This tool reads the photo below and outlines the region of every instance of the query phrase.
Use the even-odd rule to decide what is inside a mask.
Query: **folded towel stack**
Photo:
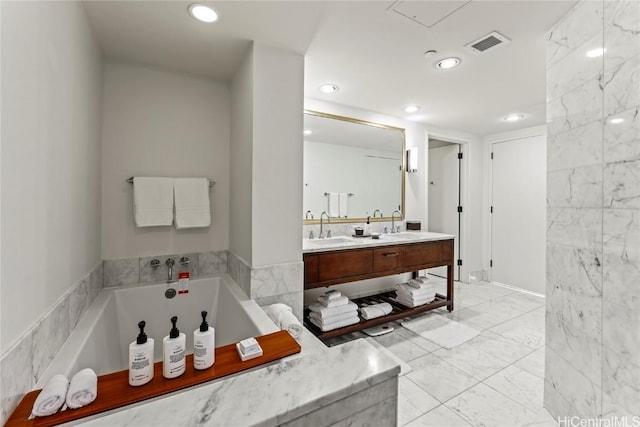
[[[298,320],[292,312],[292,308],[284,304],[277,303],[268,306],[265,310],[267,314],[281,330],[287,330],[294,338],[298,338],[302,333],[302,326]]]
[[[432,302],[435,298],[436,293],[432,284],[430,284],[427,278],[418,277],[420,278],[412,279],[407,283],[396,285],[396,301],[408,307],[415,307]]]
[[[363,319],[367,320],[372,319],[383,316],[389,314],[392,310],[392,306],[388,303],[382,303],[374,304],[360,308],[360,312]]]
[[[310,322],[319,328],[324,332],[358,323],[360,319],[358,315],[358,308],[356,304],[352,302],[338,291],[333,290],[326,293],[318,298],[318,302],[309,306],[310,311],[309,318]]]
[[[35,400],[32,410],[32,415],[39,417],[48,416],[57,412],[65,402],[65,399],[69,385],[68,379],[63,375],[56,375],[47,383]]]

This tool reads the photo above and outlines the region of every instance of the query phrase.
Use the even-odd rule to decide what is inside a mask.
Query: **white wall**
[[[2,141],[1,156],[2,208],[1,347],[5,350],[101,259],[100,140],[100,126],[102,93],[102,63],[99,50],[90,30],[82,5],[77,2],[2,2],[1,40],[2,70]]]
[[[207,79],[130,64],[107,62],[105,69],[102,154],[102,231],[103,235],[102,252],[103,259],[111,259],[185,252],[195,252],[227,249],[229,240],[229,144],[230,96],[227,86]],[[136,228],[133,218],[132,185],[124,181],[130,176],[161,176],[178,177],[201,176],[211,178],[217,183],[210,193],[212,220],[211,227],[177,231],[174,227]]]

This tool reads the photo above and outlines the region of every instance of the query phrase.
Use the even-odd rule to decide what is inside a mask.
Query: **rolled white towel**
[[[69,408],[74,409],[88,405],[96,399],[97,395],[97,374],[90,368],[86,368],[73,375],[66,398],[66,403]]]
[[[39,417],[48,416],[57,412],[65,402],[65,398],[69,387],[69,380],[63,375],[56,375],[48,382],[35,400],[32,410],[32,415]]]
[[[368,306],[360,308],[360,312],[362,317],[367,320],[383,316],[389,314],[392,310],[392,306],[388,303],[383,303],[375,304]]]
[[[323,316],[322,314],[315,312],[311,312],[308,317],[317,321],[323,324],[329,324],[347,319],[352,318],[354,314],[357,314],[357,310],[353,310],[348,312],[332,316]]]
[[[358,308],[356,304],[350,301],[348,304],[336,307],[327,307],[319,303],[311,304],[309,307],[310,311],[320,313],[324,317],[334,316],[336,315],[353,311],[357,311]]]
[[[268,315],[280,329],[288,331],[294,338],[298,338],[302,333],[302,325],[292,312],[292,308],[284,304],[277,303],[269,306],[265,310]]]
[[[265,311],[270,318],[279,326],[281,317],[283,313],[288,312],[292,312],[292,308],[284,304],[280,303],[275,303],[277,304],[272,304],[266,307]]]
[[[343,305],[347,305],[349,302],[349,298],[343,295],[336,298],[331,299],[324,296],[319,296],[318,298],[318,302],[326,307],[338,307]]]

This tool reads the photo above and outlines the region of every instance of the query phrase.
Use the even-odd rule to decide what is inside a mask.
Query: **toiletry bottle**
[[[140,332],[136,340],[129,345],[129,384],[132,386],[139,386],[147,383],[153,378],[154,372],[154,342],[153,338],[148,338],[144,331],[145,321],[140,321],[138,325]]]
[[[177,377],[185,372],[185,358],[186,336],[184,333],[180,333],[176,325],[177,321],[177,316],[172,316],[171,321],[173,326],[168,336],[164,337],[163,342],[163,376],[166,378],[173,378]]]
[[[367,235],[371,235],[371,230],[370,218],[371,217],[367,216],[367,221],[364,230],[364,235],[369,236]]]
[[[193,356],[194,368],[197,370],[203,370],[212,366],[215,361],[215,335],[214,328],[210,327],[206,321],[207,312],[202,310],[201,314],[202,318],[202,322],[199,328],[194,331],[194,351]]]

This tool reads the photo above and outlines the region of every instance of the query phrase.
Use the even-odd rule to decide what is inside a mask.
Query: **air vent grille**
[[[504,36],[495,31],[474,41],[465,45],[468,49],[477,54],[483,53],[508,43],[510,40]]]

